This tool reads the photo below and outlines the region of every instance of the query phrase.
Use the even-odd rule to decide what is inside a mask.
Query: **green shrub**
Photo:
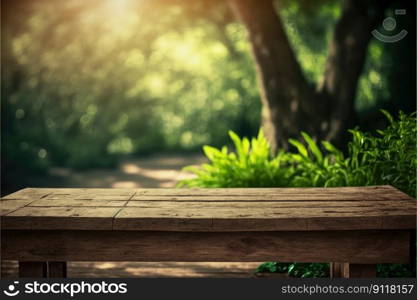
[[[358,130],[352,130],[353,140],[349,145],[349,171],[356,174],[357,182],[361,185],[371,185],[388,184],[393,186],[414,197],[416,196],[417,147],[416,149],[417,138],[416,113],[407,116],[400,111],[398,120],[394,120],[388,112],[382,111],[386,116],[391,124],[384,130],[378,130],[377,138],[369,133],[363,133]]]
[[[320,278],[329,276],[329,263],[286,263],[270,262],[266,262],[257,267],[254,273],[286,273],[290,276],[294,277],[309,278]]]
[[[196,178],[181,181],[178,186],[199,187],[265,187],[280,186],[284,187],[290,185],[290,170],[285,167],[287,158],[285,153],[281,152],[274,158],[270,158],[270,147],[261,130],[257,138],[253,138],[250,142],[247,138],[240,139],[234,132],[229,131],[229,135],[233,141],[235,146],[236,152],[229,152],[225,145],[221,150],[210,146],[204,146],[203,149],[205,154],[210,161],[210,164],[204,164],[200,167],[187,167],[184,169],[197,174]]]
[[[230,152],[225,145],[221,150],[208,146],[204,146],[203,150],[210,162],[199,167],[186,167],[185,169],[198,175],[194,178],[180,181],[179,186],[198,187],[319,187],[360,186],[390,184],[415,197],[416,185],[415,171],[417,166],[415,113],[408,116],[400,112],[398,121],[394,121],[388,113],[384,112],[390,121],[390,125],[384,130],[378,130],[378,136],[356,130],[350,130],[353,139],[348,145],[348,154],[346,159],[342,152],[327,141],[321,141],[321,148],[307,133],[301,133],[303,141],[289,139],[290,144],[296,149],[295,153],[280,150],[276,156],[271,157],[270,148],[261,130],[257,138],[240,138],[230,130],[229,134],[234,144],[235,152]]]
[[[221,149],[205,146],[204,152],[210,162],[199,167],[186,167],[185,169],[194,173],[197,177],[181,181],[178,186],[199,187],[319,187],[360,186],[389,184],[414,197],[416,192],[416,178],[417,160],[416,137],[417,133],[416,122],[416,114],[406,115],[400,111],[398,120],[394,120],[392,116],[383,111],[390,123],[386,129],[377,131],[377,135],[363,132],[357,129],[351,130],[352,138],[348,145],[348,152],[346,156],[329,142],[323,140],[319,146],[308,134],[302,132],[302,141],[292,139],[288,140],[296,152],[287,152],[280,150],[276,156],[270,156],[270,147],[261,130],[257,138],[240,138],[233,132],[228,132],[235,146],[235,152],[230,152],[226,146]],[[328,264],[307,264],[265,263],[259,267],[257,271],[286,272],[291,276],[302,277],[323,277],[328,276]],[[409,267],[404,265],[379,265],[378,270],[378,276],[387,277],[410,276]]]

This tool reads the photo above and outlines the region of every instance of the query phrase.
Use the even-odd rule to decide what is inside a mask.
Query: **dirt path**
[[[183,155],[158,155],[141,158],[127,158],[121,161],[117,169],[97,169],[89,171],[76,171],[64,168],[51,168],[48,180],[41,178],[34,178],[31,187],[83,187],[98,188],[102,187],[125,188],[145,188],[158,187],[162,188],[175,187],[178,180],[191,177],[192,175],[181,170],[184,166],[200,164],[207,161],[202,155],[190,154]],[[200,277],[253,277],[253,271],[260,263],[217,263],[209,262],[199,263],[165,262],[144,263],[140,262],[69,262],[68,277]],[[2,277],[17,277],[17,262],[7,261],[2,264]]]
[[[127,158],[122,160],[116,169],[96,169],[89,171],[75,171],[64,168],[54,168],[50,170],[50,175],[53,179],[53,184],[58,184],[62,187],[83,187],[98,188],[102,187],[123,188],[153,188],[157,187],[162,188],[175,187],[177,181],[192,176],[192,175],[186,172],[182,171],[182,168],[189,165],[195,165],[207,162],[203,155],[196,154],[185,154],[181,155],[157,155],[141,158]]]

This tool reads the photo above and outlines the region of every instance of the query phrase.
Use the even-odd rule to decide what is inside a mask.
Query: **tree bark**
[[[279,142],[284,145],[289,137],[299,134],[300,126],[314,120],[310,117],[316,109],[311,107],[313,91],[308,85],[292,50],[280,19],[275,11],[272,1],[238,0],[231,1],[232,9],[245,26],[248,32],[253,56],[255,60],[260,89],[262,105],[262,123],[265,133],[271,144],[272,148],[276,148]]]
[[[293,137],[298,137],[301,131],[305,131],[316,138],[325,138],[339,146],[343,143],[345,131],[353,124],[355,119],[354,102],[358,80],[364,64],[368,44],[371,36],[371,32],[382,18],[386,1],[367,0],[346,0],[343,8],[342,15],[336,26],[333,39],[329,47],[329,54],[324,75],[324,79],[317,88],[310,86],[304,76],[300,66],[291,47],[279,16],[276,12],[272,0],[230,0],[231,8],[247,29],[253,57],[255,61],[263,108],[262,113],[262,125],[266,135],[273,149],[280,147],[287,148],[287,139]]]
[[[348,134],[347,130],[355,125],[356,119],[354,104],[358,82],[364,66],[369,42],[371,38],[371,31],[376,28],[382,21],[385,9],[388,5],[388,1],[382,0],[378,1],[372,0],[346,0],[342,11],[342,15],[336,25],[333,38],[329,46],[328,56],[323,79],[318,88],[317,96],[325,101],[328,110],[325,114],[325,119],[322,125],[323,132],[322,137],[333,142],[339,146],[345,142]]]

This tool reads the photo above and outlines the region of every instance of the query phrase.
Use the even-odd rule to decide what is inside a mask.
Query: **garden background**
[[[64,1],[42,0],[2,0],[1,156],[2,170],[2,196],[26,186],[153,187],[172,187],[180,181],[182,186],[329,186],[391,184],[415,197],[416,137],[415,121],[416,77],[416,1],[300,0],[261,1],[256,6],[252,0],[208,1],[166,0],[148,1],[118,0]],[[320,276],[327,272],[324,265],[271,264],[264,265],[261,270],[289,272],[296,276]],[[395,43],[385,43],[371,36],[372,28],[390,36],[405,28],[408,36]],[[405,266],[379,269],[381,275],[408,274]],[[396,20],[395,29],[391,31],[382,23],[387,16]],[[185,165],[199,165],[211,160],[204,168],[191,168],[191,174],[180,170]],[[395,15],[395,9],[403,9],[407,14]],[[257,139],[240,140],[244,136]]]

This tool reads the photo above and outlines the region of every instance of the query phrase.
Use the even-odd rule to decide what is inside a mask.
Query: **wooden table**
[[[2,250],[2,260],[19,260],[20,277],[66,277],[66,261],[231,261],[334,262],[331,269],[333,277],[349,277],[374,276],[376,263],[407,263],[415,258],[416,201],[405,194],[390,186],[368,187],[315,188],[177,189],[49,189],[26,188],[1,199]]]

